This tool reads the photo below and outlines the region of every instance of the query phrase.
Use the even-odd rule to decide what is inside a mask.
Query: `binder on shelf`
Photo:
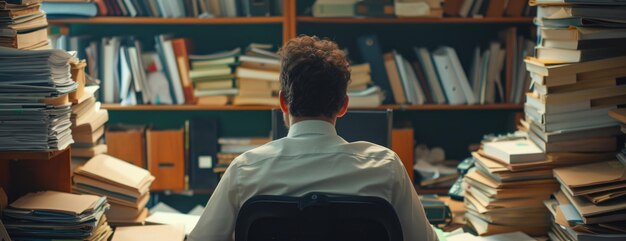
[[[159,130],[149,129],[146,134],[147,144],[147,161],[148,169],[152,175],[157,178],[152,185],[151,190],[185,190],[185,173],[184,150],[184,132],[182,129],[176,130]]]
[[[140,125],[111,125],[106,130],[106,139],[108,147],[107,154],[128,162],[133,164],[139,167],[146,168],[146,156],[145,149],[146,145],[145,140],[145,127]]]
[[[212,118],[195,118],[190,120],[189,121],[189,165],[188,169],[189,179],[189,187],[192,189],[202,189],[213,188],[217,185],[218,179],[218,175],[212,169],[217,165],[218,139],[218,123],[216,119]]]
[[[385,67],[383,56],[380,46],[378,38],[376,35],[368,35],[366,36],[362,36],[357,39],[357,44],[362,57],[363,61],[369,63],[371,67],[371,76],[377,86],[378,85],[382,90],[385,94],[385,99],[383,104],[393,104],[394,101],[391,88]]]

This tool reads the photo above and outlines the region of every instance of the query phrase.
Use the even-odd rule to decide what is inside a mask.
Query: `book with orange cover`
[[[190,43],[189,39],[183,38],[177,38],[172,40],[172,45],[178,68],[178,71],[183,89],[185,100],[185,104],[194,104],[196,101],[194,96],[193,85],[190,75],[189,55],[190,47]]]

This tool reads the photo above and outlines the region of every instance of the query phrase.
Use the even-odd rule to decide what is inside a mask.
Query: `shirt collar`
[[[312,134],[323,135],[337,135],[336,130],[334,125],[326,121],[316,120],[303,120],[305,121],[300,121],[294,124],[289,128],[288,137],[294,137],[302,135]]]

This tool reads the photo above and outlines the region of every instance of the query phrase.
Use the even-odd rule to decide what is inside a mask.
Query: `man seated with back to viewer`
[[[237,215],[241,206],[250,198],[257,195],[275,195],[300,196],[310,192],[321,192],[365,196],[377,196],[389,201],[395,209],[401,224],[405,241],[432,241],[437,240],[436,234],[427,220],[422,206],[407,173],[398,156],[392,150],[367,142],[347,142],[336,134],[335,121],[346,113],[348,104],[347,87],[350,77],[349,64],[343,53],[334,42],[307,36],[301,36],[287,42],[279,52],[282,59],[280,104],[289,132],[287,136],[245,153],[235,159],[227,170],[210,199],[197,225],[188,238],[189,241],[219,241],[232,240]]]

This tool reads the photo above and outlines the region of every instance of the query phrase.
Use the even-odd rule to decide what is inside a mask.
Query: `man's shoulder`
[[[392,150],[384,146],[369,142],[365,141],[356,141],[345,144],[343,150],[345,151],[352,152],[356,154],[368,156],[377,156],[389,158],[394,159],[397,157],[396,153]]]

